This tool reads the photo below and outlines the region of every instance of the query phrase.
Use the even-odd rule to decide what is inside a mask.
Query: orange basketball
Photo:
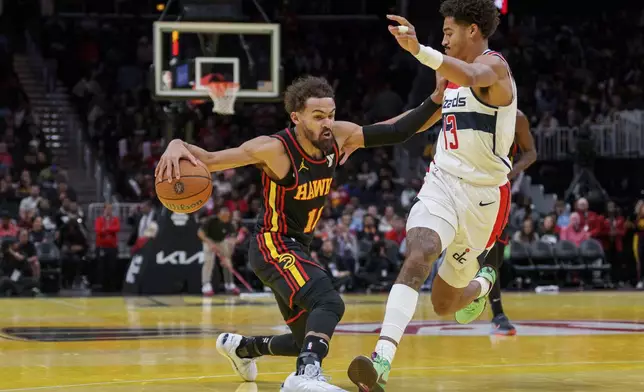
[[[179,180],[173,178],[172,182],[168,182],[166,178],[157,182],[155,186],[157,197],[165,207],[174,212],[179,213],[191,213],[197,211],[205,205],[211,195],[213,186],[210,172],[205,168],[201,166],[195,166],[187,160],[180,160],[180,171],[181,175]]]

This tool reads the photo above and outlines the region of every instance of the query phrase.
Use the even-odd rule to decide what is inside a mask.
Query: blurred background
[[[154,21],[219,21],[280,25],[279,59],[240,38],[239,61],[261,65],[276,63],[280,78],[270,83],[280,90],[296,77],[308,74],[324,76],[336,87],[337,118],[365,124],[390,118],[420,103],[434,88],[434,73],[399,48],[386,29],[385,13],[405,14],[416,25],[421,42],[439,48],[442,22],[436,1],[394,0],[242,0],[237,1],[77,0],[0,0],[0,198],[2,250],[0,294],[9,296],[179,293],[201,293],[202,244],[196,233],[226,206],[235,230],[232,265],[256,292],[264,290],[246,266],[247,239],[261,205],[258,169],[249,167],[213,174],[214,193],[205,208],[189,217],[176,216],[161,208],[154,194],[153,170],[168,141],[178,137],[212,151],[236,146],[255,136],[272,133],[290,124],[278,96],[273,99],[239,99],[233,116],[215,115],[210,100],[157,99],[154,56],[160,46],[167,51],[162,64],[185,60],[184,41],[154,42]],[[504,287],[518,291],[553,284],[564,289],[642,289],[641,261],[644,257],[644,79],[644,8],[637,2],[586,3],[517,0],[497,2],[505,14],[489,45],[507,57],[519,88],[519,108],[529,117],[539,160],[513,183],[513,202],[509,224],[513,232],[502,277]],[[330,271],[342,292],[386,291],[396,277],[405,249],[405,217],[431,159],[428,136],[422,133],[404,145],[356,153],[337,174],[312,247],[314,257]],[[222,271],[216,266],[212,281],[215,293],[247,291],[238,278],[232,286],[224,284]],[[190,7],[212,7],[199,18],[190,13]]]

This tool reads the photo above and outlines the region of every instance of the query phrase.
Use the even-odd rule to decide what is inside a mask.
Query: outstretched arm
[[[404,142],[410,138],[416,133],[424,131],[439,120],[441,116],[441,109],[440,104],[433,102],[431,97],[418,107],[391,119],[377,124],[362,126],[353,123],[340,121],[336,122],[334,126],[334,134],[342,152],[343,158],[340,163],[343,164],[351,153],[358,148],[368,148],[392,145]]]
[[[189,144],[178,139],[172,140],[160,160],[155,171],[155,177],[162,177],[170,182],[172,177],[180,178],[179,165],[179,159],[185,159],[189,160],[195,165],[205,165],[210,172],[220,171],[249,165],[266,163],[276,156],[284,152],[283,147],[279,140],[266,136],[260,136],[244,143],[238,147],[219,151],[209,152],[197,146]]]
[[[508,175],[509,180],[513,178],[533,164],[537,158],[537,153],[533,137],[530,130],[530,125],[528,120],[524,113],[517,109],[517,115],[515,129],[515,139],[517,144],[521,151],[521,158],[516,162],[515,162],[511,171]]]
[[[388,15],[387,18],[400,24],[400,26],[389,26],[389,30],[396,39],[399,45],[416,57],[421,63],[437,71],[448,80],[463,87],[489,87],[508,77],[507,67],[503,61],[496,56],[481,55],[476,58],[472,64],[446,55],[432,48],[420,44],[417,39],[414,26],[405,18],[397,15]]]

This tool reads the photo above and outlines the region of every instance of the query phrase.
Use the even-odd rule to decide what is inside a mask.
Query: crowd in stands
[[[40,42],[45,58],[57,61],[59,74],[77,99],[78,110],[98,154],[115,177],[119,194],[125,201],[155,201],[152,171],[169,137],[179,137],[212,151],[236,145],[254,136],[273,132],[289,123],[281,104],[238,104],[236,116],[214,117],[207,107],[185,109],[170,120],[162,105],[152,100],[146,83],[152,54],[149,22],[120,20],[67,20],[52,18],[43,27]],[[520,106],[537,129],[554,129],[554,125],[577,125],[607,121],[615,110],[642,107],[642,34],[628,26],[641,26],[642,16],[617,11],[601,20],[570,19],[560,25],[556,16],[538,19],[519,18],[513,26],[504,26],[493,42],[504,49],[519,86]],[[384,289],[394,280],[405,249],[405,214],[421,184],[421,180],[406,181],[393,169],[391,151],[381,150],[367,154],[357,153],[338,174],[312,248],[314,257],[329,270],[343,290]],[[381,22],[330,23],[292,20],[285,26],[283,64],[287,83],[301,73],[327,76],[337,90],[338,118],[361,123],[383,120],[403,112],[418,64],[396,47]],[[621,211],[612,204],[595,208],[600,214],[588,210],[588,203],[578,200],[570,211],[562,202],[546,217],[532,212],[529,198],[518,195],[510,221],[517,242],[570,240],[577,243],[589,237],[601,241],[613,264],[620,266],[613,280],[635,284],[640,280],[639,269],[632,268],[631,244],[644,225],[644,208],[631,214],[632,205]],[[248,229],[248,221],[254,219],[261,205],[256,168],[245,168],[214,174],[214,195],[201,213],[214,214],[221,205],[233,211],[233,222],[240,226],[240,251]],[[241,250],[235,259],[240,269],[246,264]],[[369,40],[344,40],[354,35],[369,36]],[[143,230],[137,229],[138,239],[147,238]],[[428,94],[434,80],[427,84]]]
[[[13,48],[6,35],[0,35],[0,238],[2,242],[0,250],[0,295],[11,295],[23,293],[40,294],[39,288],[45,279],[61,279],[66,287],[84,285],[84,258],[87,245],[83,224],[83,212],[76,202],[74,191],[67,183],[66,173],[52,163],[38,117],[33,111],[13,66]],[[47,256],[57,252],[62,263]]]

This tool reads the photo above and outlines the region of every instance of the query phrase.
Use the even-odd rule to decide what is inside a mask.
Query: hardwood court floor
[[[259,363],[260,375],[257,384],[241,384],[215,349],[216,336],[222,330],[266,334],[278,333],[284,330],[276,306],[268,299],[246,300],[222,297],[206,301],[196,297],[157,297],[153,298],[9,299],[0,301],[0,324],[3,332],[0,341],[0,391],[167,392],[235,392],[278,391],[281,383],[294,366],[294,358],[264,358]],[[422,297],[416,317],[398,351],[388,391],[540,391],[644,391],[644,296],[639,293],[616,293],[606,292],[550,295],[505,295],[506,311],[517,323],[519,335],[513,338],[492,338],[488,322],[459,327],[449,320],[440,320],[432,312],[428,295]],[[386,296],[348,296],[345,319],[332,343],[330,356],[325,362],[325,368],[335,383],[351,391],[355,391],[346,376],[346,367],[355,354],[369,354],[374,347]]]

